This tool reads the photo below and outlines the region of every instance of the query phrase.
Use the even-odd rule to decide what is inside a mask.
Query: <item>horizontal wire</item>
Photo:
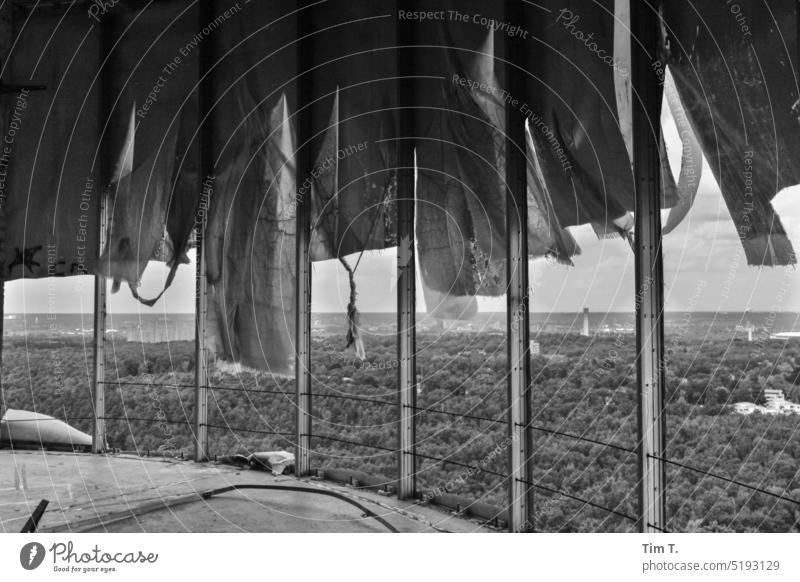
[[[636,453],[635,449],[582,436],[546,428],[540,426],[530,425],[531,429],[554,435],[561,436],[569,438],[615,449],[630,453]],[[405,405],[405,407],[418,411],[447,415],[453,417],[464,418],[498,424],[508,424],[507,420],[485,417],[446,410],[440,410],[429,408]],[[518,424],[517,426],[525,426]]]
[[[580,502],[590,506],[607,512],[629,520],[633,522],[639,521],[636,518],[624,513],[596,503],[569,493],[559,490],[537,483],[531,483],[523,479],[516,479],[520,482],[538,489],[560,495]]]
[[[736,480],[675,461],[652,455],[647,457],[714,478],[800,506],[800,501]],[[629,515],[601,505],[575,495],[522,479],[517,479],[521,482],[541,490],[560,495],[635,522],[637,519]],[[507,479],[509,475],[453,460],[440,458],[415,452],[417,457],[445,464],[449,464]],[[630,453],[636,453],[636,450],[579,436],[534,426],[530,426],[532,429],[613,448]],[[398,450],[325,435],[309,435],[314,438],[394,453]],[[191,422],[166,419],[127,417],[102,417],[107,421],[127,421],[191,425]],[[210,424],[206,424],[207,428],[282,436],[295,436],[294,433],[261,430]],[[373,400],[335,395],[317,395],[357,400]],[[22,419],[22,422],[40,421],[45,419]],[[80,417],[69,420],[95,420],[92,418]],[[652,524],[647,525],[660,531],[668,531]],[[383,404],[395,404],[377,401]],[[418,410],[424,409],[408,406]],[[429,412],[444,412],[431,410]],[[55,417],[53,420],[62,420]]]
[[[294,391],[290,391],[286,392],[278,390],[253,389],[234,387],[216,386],[207,386],[208,390],[218,391],[243,392],[261,394],[269,394],[287,396],[293,397],[295,395]]]
[[[314,435],[302,435],[304,436],[308,436],[312,438],[318,438],[324,440],[346,444],[379,450],[395,453],[398,450],[384,447],[376,445],[371,445],[359,442],[351,441],[344,439],[339,438],[326,435],[312,434]]]
[[[134,421],[143,422],[158,423],[162,423],[181,425],[186,425],[188,426],[193,425],[193,422],[187,421],[180,421],[168,419],[142,418],[132,417],[102,417],[101,420],[112,421]]]
[[[291,433],[275,431],[270,431],[255,429],[249,429],[237,427],[220,425],[212,424],[205,424],[206,427],[214,429],[218,429],[229,430],[233,432],[244,432],[260,434],[264,434],[286,436],[295,436],[295,433]]]
[[[214,391],[221,391],[244,392],[264,394],[271,394],[289,396],[294,396],[294,391],[288,391],[286,392],[275,390],[253,389],[249,388],[231,387],[206,385],[198,387]],[[97,383],[105,385],[132,386],[144,387],[148,386],[164,388],[199,388],[193,384],[160,383],[104,381]]]
[[[407,408],[418,411],[436,414],[441,414],[461,418],[465,418],[499,424],[508,424],[506,420],[495,419],[462,413],[446,410],[439,410],[431,408],[413,406],[411,405],[403,405]]]
[[[590,501],[537,483],[530,483],[526,480],[518,479],[519,481],[545,491],[564,496],[619,516],[632,521],[636,522],[637,520],[631,516],[626,514]],[[450,463],[455,465],[500,477],[506,479],[510,477],[508,475],[457,461],[442,459],[418,453],[416,455],[419,457],[443,463]]]
[[[383,400],[370,398],[336,394],[315,394],[311,394],[313,398],[326,398],[348,400],[373,403],[381,405],[396,406],[396,402],[387,401]]]
[[[714,478],[800,506],[800,501],[749,484],[678,462],[652,455],[647,457],[688,470]],[[465,468],[505,478],[509,476],[507,475],[457,461],[444,459],[427,455],[416,453],[418,457],[438,462],[451,464]],[[524,483],[565,496],[629,519],[634,519],[629,516],[567,493],[548,488],[542,485],[521,480]],[[391,452],[396,452],[398,450],[339,438],[326,435],[309,435],[313,438],[319,438],[325,440]],[[104,417],[103,420],[114,421],[131,421],[191,425],[189,421],[179,421],[167,419],[142,418],[132,417]],[[294,436],[294,433],[287,433],[230,427],[207,424],[208,427],[235,431],[286,436]],[[587,439],[566,433],[561,433],[560,436],[566,436],[605,446],[609,446],[632,454],[637,451],[615,445]],[[94,420],[87,418],[75,418],[74,420]]]
[[[800,506],[800,501],[727,477],[672,460],[648,454],[648,457],[671,465],[726,482]],[[635,449],[582,436],[537,426],[531,425],[532,430],[611,448],[632,454],[637,452]],[[632,521],[638,521],[631,516],[568,493],[539,484],[520,480],[522,482],[539,489],[563,496]],[[507,424],[507,421],[446,410],[437,410],[431,408],[403,405],[418,412],[424,412],[499,424]],[[508,475],[457,461],[416,453],[418,457],[442,463],[446,463],[500,477],[506,479]],[[194,385],[162,383],[104,381],[97,384],[126,386],[151,386],[175,388],[198,388]],[[308,435],[313,438],[390,452],[398,450],[339,438],[326,435]],[[102,417],[108,421],[126,421],[191,425],[191,422],[166,419],[127,417]],[[316,397],[366,402],[381,405],[395,405],[396,403],[377,399],[335,394],[315,394]],[[205,386],[206,389],[239,392],[248,392],[292,396],[291,392],[218,386]],[[294,433],[289,433],[206,424],[210,428],[269,435],[294,436]],[[78,417],[69,419],[73,421],[94,420],[94,418]],[[21,422],[34,422],[48,419],[22,419]],[[647,525],[660,531],[668,531],[651,524]],[[68,423],[67,419],[54,418]]]
[[[64,419],[57,417],[53,417],[49,418],[41,418],[19,419],[6,420],[6,422],[10,424],[14,424],[22,422],[46,422],[51,420],[55,420],[67,423],[70,421],[95,420],[93,417],[79,417]]]
[[[635,449],[612,443],[597,440],[573,434],[537,426],[531,425],[531,429],[559,436],[561,436],[598,445],[616,449],[633,454],[637,452]]]
[[[172,383],[139,382],[121,381],[98,381],[97,384],[104,385],[133,386],[139,386],[143,387],[148,386],[156,387],[179,388],[196,388],[197,386],[193,384],[192,385]]]
[[[635,449],[601,441],[573,434],[537,426],[531,425],[531,429],[546,433],[573,439],[607,447],[630,453],[636,453]],[[507,421],[473,415],[458,413],[451,411],[405,405],[403,406],[413,410],[476,420],[508,425]],[[398,403],[382,400],[345,395],[327,394],[314,394],[313,397],[348,400],[371,403],[381,405],[393,406]],[[273,394],[290,395],[294,394],[275,391],[268,391],[221,387],[208,387],[214,390],[225,390]],[[94,420],[91,418],[74,418],[71,420]],[[166,387],[175,385],[162,385]],[[38,419],[29,419],[33,421]]]
[[[419,453],[412,453],[405,450],[405,454],[414,454],[418,457],[442,463],[447,463],[473,470],[507,479],[509,475],[504,474],[472,465],[452,460],[443,459]]]
[[[648,454],[648,457],[659,461],[679,467],[736,485],[786,501],[800,506],[800,501],[775,493],[769,491],[749,484],[707,471],[675,461],[660,457]]]

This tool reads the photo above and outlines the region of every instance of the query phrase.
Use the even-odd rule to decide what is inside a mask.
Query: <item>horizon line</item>
[[[684,310],[665,309],[665,313],[712,313],[719,314],[742,313],[793,313],[800,314],[800,310],[771,310],[767,309],[761,310],[746,309],[740,310],[704,310],[700,309]],[[42,311],[31,311],[29,312],[5,312],[3,316],[13,315],[93,315],[93,311],[58,311],[54,312]],[[139,311],[132,312],[107,312],[107,316],[134,315],[195,315],[195,311],[178,311],[151,313]],[[580,309],[575,311],[529,311],[530,314],[544,315],[553,314],[582,314],[584,310]],[[595,311],[589,310],[589,315],[622,313],[634,315],[636,311],[625,311],[613,310],[605,311],[599,310]],[[312,312],[312,315],[345,315],[345,308],[340,311],[324,311]],[[361,314],[396,314],[396,311],[360,311]],[[507,310],[501,311],[480,311],[475,315],[486,314],[506,314]],[[426,311],[417,311],[416,314],[431,315]]]

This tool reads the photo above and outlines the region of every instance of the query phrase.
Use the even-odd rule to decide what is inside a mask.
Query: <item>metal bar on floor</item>
[[[508,398],[509,456],[509,496],[508,527],[511,532],[523,532],[532,530],[533,499],[531,462],[529,456],[531,448],[531,425],[529,331],[527,216],[527,167],[525,129],[525,117],[520,107],[511,100],[506,100],[506,178],[508,191],[506,212],[507,296],[507,346],[509,373],[507,382]],[[525,90],[526,55],[528,48],[517,35],[503,35],[504,43],[506,88],[510,95],[521,100]],[[505,0],[505,19],[510,22],[523,22],[521,0]]]
[[[398,381],[398,495],[399,499],[411,499],[417,496],[416,405],[417,378],[416,373],[416,331],[415,327],[416,301],[415,236],[415,183],[413,130],[414,124],[414,73],[413,24],[398,18],[397,27],[397,47],[397,58],[398,76],[402,79],[398,84],[398,117],[399,131],[397,166],[397,333]],[[405,4],[415,4],[412,0]]]
[[[666,530],[665,465],[661,460],[665,457],[666,435],[664,389],[665,382],[664,363],[663,278],[661,223],[660,218],[661,189],[659,153],[662,86],[654,64],[658,59],[659,17],[655,7],[646,2],[631,2],[631,39],[633,110],[633,167],[635,186],[635,233],[636,333],[638,401],[639,528],[644,534]]]

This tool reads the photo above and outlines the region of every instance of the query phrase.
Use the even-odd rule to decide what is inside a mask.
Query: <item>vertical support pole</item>
[[[506,214],[508,367],[508,422],[510,442],[509,455],[510,462],[508,527],[511,532],[523,532],[532,530],[532,469],[529,457],[532,443],[530,426],[531,418],[529,336],[528,261],[527,226],[527,168],[525,126],[525,118],[520,108],[507,99],[506,106],[506,176],[508,192]],[[506,86],[509,94],[521,100],[525,89],[526,59],[527,46],[516,36],[504,35],[504,53],[507,60],[505,67]],[[505,17],[508,22],[522,23],[522,0],[505,0]]]
[[[13,6],[11,2],[3,2],[0,6],[0,63],[5,66],[9,60],[13,33]],[[4,318],[6,263],[0,259],[0,403],[5,401],[2,377],[4,325]],[[2,203],[3,197],[0,201],[0,257],[4,257],[4,251],[6,243],[6,210]],[[7,110],[5,102],[0,102],[0,134],[4,135],[7,129],[8,119]],[[0,415],[5,411],[0,410]]]
[[[107,294],[106,280],[103,276],[95,274],[94,279],[94,321],[93,340],[94,350],[93,369],[94,422],[92,448],[92,453],[103,453],[106,448],[105,403],[105,353]],[[98,258],[106,243],[107,222],[106,199],[105,191],[99,192],[98,208],[100,233],[98,239]],[[100,183],[105,187],[105,181]]]
[[[93,381],[94,417],[92,448],[92,453],[103,453],[106,449],[105,398],[105,353],[107,302],[107,288],[105,276],[94,274],[94,282],[93,345],[94,349],[93,368]],[[107,127],[107,122],[112,112],[112,61],[109,57],[113,46],[113,32],[114,14],[108,13],[101,21],[101,61],[103,69],[100,73],[100,127]],[[97,265],[99,269],[100,258],[106,245],[108,228],[107,189],[111,180],[111,168],[110,151],[107,146],[110,141],[107,129],[102,135],[101,151],[99,157],[100,188],[97,194],[97,218],[99,227],[97,255]]]
[[[581,335],[585,337],[589,337],[590,333],[589,332],[589,308],[584,307],[583,311],[582,330]]]
[[[660,211],[661,189],[659,155],[660,113],[662,98],[662,84],[652,65],[658,58],[659,15],[648,2],[631,2],[633,115],[633,166],[635,185],[635,227],[636,331],[638,402],[638,456],[640,496],[639,530],[644,533],[664,531],[666,519],[665,485],[666,471],[664,462],[666,435],[664,388],[665,380],[664,365],[663,278]]]
[[[202,182],[197,217],[195,224],[196,248],[196,293],[195,316],[195,396],[194,457],[196,462],[203,462],[209,459],[208,426],[208,361],[206,347],[207,291],[205,236],[207,221],[207,212],[215,183],[213,139],[214,127],[212,113],[214,96],[213,69],[215,62],[214,40],[213,36],[200,44],[198,61],[199,69],[200,160]],[[213,21],[215,12],[215,0],[208,0],[198,4],[198,31]]]
[[[301,0],[297,18],[297,64],[298,68],[297,87],[297,137],[296,170],[297,199],[296,214],[296,295],[295,299],[296,323],[296,346],[295,369],[296,391],[296,475],[301,476],[310,473],[311,421],[311,375],[310,371],[311,343],[311,268],[309,255],[311,232],[311,207],[310,192],[305,196],[300,187],[313,170],[312,151],[312,115],[311,106],[313,86],[311,69],[312,43],[310,36],[312,27],[311,13],[312,9],[310,0]]]
[[[206,265],[204,243],[206,220],[204,215],[198,219],[196,238],[196,269],[195,358],[195,424],[194,429],[195,437],[194,456],[196,462],[203,462],[209,459],[208,438],[208,383],[206,341],[207,296],[207,280],[205,270]],[[213,176],[203,172],[202,176],[206,176],[202,186],[202,199],[209,199],[214,185]]]
[[[399,417],[398,444],[398,499],[414,499],[417,494],[416,415],[417,368],[416,363],[416,282],[415,239],[415,169],[413,131],[414,125],[414,56],[412,23],[398,18],[397,27],[397,66],[399,79],[398,85],[398,119],[399,131],[397,167],[397,270],[397,288],[398,412]]]

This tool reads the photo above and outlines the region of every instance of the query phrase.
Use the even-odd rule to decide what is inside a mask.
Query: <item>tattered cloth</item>
[[[413,134],[417,167],[417,249],[425,298],[442,317],[469,317],[475,313],[474,295],[502,295],[506,282],[505,84],[502,30],[454,18],[415,24],[414,128],[398,128],[397,4],[331,0],[313,7],[310,62],[313,169],[310,176],[296,176],[297,3],[215,1],[215,18],[199,28],[198,5],[175,0],[142,5],[123,1],[105,13],[113,42],[105,46],[96,22],[79,7],[33,11],[16,20],[18,40],[9,59],[8,76],[48,85],[47,92],[20,94],[7,117],[13,139],[1,162],[10,168],[0,198],[6,229],[1,252],[6,280],[98,273],[129,285],[134,292],[149,260],[163,260],[175,270],[185,261],[192,231],[204,222],[211,346],[220,357],[276,373],[292,373],[294,356],[296,205],[308,195],[312,211],[311,260],[322,261],[396,246],[396,173],[398,136]],[[597,49],[622,60],[626,55],[613,0],[570,1],[527,8],[525,26],[534,55],[524,95],[515,96],[527,117],[528,239],[531,257],[549,256],[567,265],[580,250],[566,227],[590,223],[600,235],[630,235],[635,198],[630,156],[630,88],[621,72],[587,49],[581,26],[591,25]],[[746,43],[725,6],[688,9],[679,2],[665,3],[666,55],[678,92],[669,99],[683,130],[696,132],[730,210],[751,264],[791,264],[795,255],[770,202],[778,190],[798,182],[797,86],[789,81],[797,47],[797,13],[788,0],[773,3],[781,35],[772,34],[770,20],[755,17],[758,3],[739,1],[752,27]],[[676,184],[662,150],[666,208],[678,205],[667,226],[673,229],[690,207],[697,187],[683,167]],[[488,21],[505,22],[501,2],[434,0],[429,9],[480,14]],[[211,117],[199,120],[199,51],[213,52]],[[202,177],[199,166],[199,131],[203,120],[212,124],[213,173]],[[108,222],[105,248],[98,249],[100,196],[107,196]],[[354,346],[357,314],[354,288],[348,310]]]

